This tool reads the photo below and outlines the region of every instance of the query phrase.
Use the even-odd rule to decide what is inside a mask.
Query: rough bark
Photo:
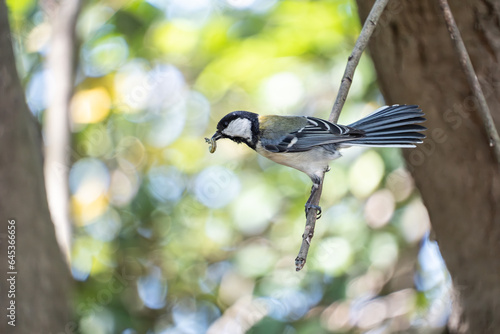
[[[23,89],[17,76],[15,62],[12,48],[6,7],[4,1],[0,1],[0,182],[0,308],[1,312],[0,333],[71,333],[76,327],[71,321],[68,293],[71,280],[68,269],[56,241],[54,227],[50,218],[46,197],[43,177],[41,136],[36,121],[29,111],[25,102]],[[15,252],[15,267],[9,269],[7,261],[7,228],[9,220],[15,220],[16,247]],[[7,308],[11,301],[15,300],[16,327],[9,325],[6,315],[10,313]],[[9,287],[6,280],[9,276],[15,276],[15,298],[8,298]],[[15,275],[6,275],[14,270]]]
[[[449,325],[450,331],[457,333],[496,333],[500,327],[500,223],[500,170],[488,141],[484,127],[476,109],[476,103],[460,66],[437,2],[432,0],[393,0],[388,6],[370,43],[370,52],[377,72],[380,88],[388,104],[398,103],[419,104],[426,113],[428,130],[425,142],[417,149],[404,151],[408,167],[412,172],[430,215],[433,230],[451,275],[457,296],[455,311],[457,315]],[[451,0],[450,5],[480,81],[497,127],[500,123],[500,16],[500,3],[493,0]],[[358,0],[359,14],[363,22],[374,0]]]

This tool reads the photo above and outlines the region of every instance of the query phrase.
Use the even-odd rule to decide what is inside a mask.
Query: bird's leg
[[[312,202],[316,192],[319,188],[321,180],[318,177],[317,179],[313,179],[313,185],[311,189],[311,193],[305,205],[305,213],[307,218],[308,211],[311,209],[315,209],[317,212],[317,219],[321,218],[321,214],[322,212],[321,207],[317,205],[313,205]]]

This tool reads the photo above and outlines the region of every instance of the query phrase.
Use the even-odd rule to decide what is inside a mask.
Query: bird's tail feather
[[[419,131],[425,131],[426,127],[417,124],[425,121],[424,114],[420,108],[416,105],[395,105],[383,107],[375,111],[366,117],[349,125],[348,127],[364,131],[365,136],[341,143],[342,146],[350,146],[354,145],[358,146],[385,147],[389,146],[394,147],[415,147],[415,144],[422,143],[422,139],[426,136]]]

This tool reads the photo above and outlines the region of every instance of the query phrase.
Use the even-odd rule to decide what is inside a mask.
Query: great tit
[[[312,205],[311,201],[315,190],[319,187],[322,175],[329,169],[329,162],[341,156],[339,149],[354,146],[385,147],[397,147],[408,148],[422,142],[425,135],[419,132],[427,129],[423,126],[417,124],[425,121],[424,114],[417,105],[395,105],[381,107],[364,118],[346,126],[332,123],[315,117],[301,116],[261,115],[246,111],[233,111],[222,118],[217,125],[217,130],[209,141],[212,143],[211,152],[215,151],[216,141],[222,138],[227,138],[237,143],[244,143],[261,155],[277,163],[294,168],[305,173],[311,178],[313,185],[310,197],[306,204],[306,214],[309,209],[314,207],[320,216],[321,208]]]

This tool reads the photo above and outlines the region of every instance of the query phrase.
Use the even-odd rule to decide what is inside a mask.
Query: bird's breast
[[[257,153],[277,163],[302,171],[312,178],[314,176],[320,176],[327,167],[329,162],[340,157],[341,155],[337,150],[324,148],[321,146],[315,147],[310,150],[301,152],[289,152],[275,153],[268,151],[262,147],[260,143],[259,143],[256,148]]]

